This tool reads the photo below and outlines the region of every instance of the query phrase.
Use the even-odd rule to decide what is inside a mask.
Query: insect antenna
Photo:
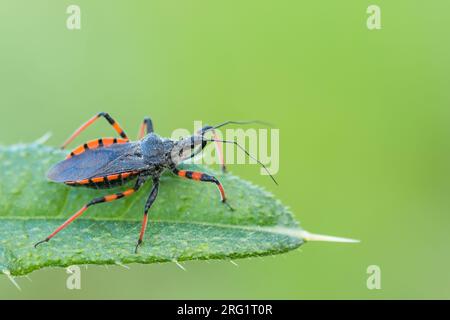
[[[214,142],[218,142],[232,144],[236,145],[239,148],[243,151],[245,152],[245,154],[255,161],[264,168],[264,169],[271,178],[276,185],[278,185],[278,183],[273,176],[269,171],[265,165],[259,161],[256,157],[252,156],[249,152],[236,141],[223,140],[217,139],[205,139],[202,141]]]
[[[231,124],[258,124],[265,125],[271,127],[273,127],[273,124],[266,122],[258,120],[241,121],[237,121],[229,120],[222,123],[212,127],[209,129],[207,130],[216,129],[217,129],[226,125]]]

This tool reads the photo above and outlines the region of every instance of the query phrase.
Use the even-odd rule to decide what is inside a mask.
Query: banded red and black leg
[[[127,143],[130,141],[128,139],[112,138],[101,138],[93,140],[92,140],[85,143],[79,146],[73,150],[68,154],[66,158],[70,158],[74,156],[78,155],[90,149],[96,149],[102,147],[106,147],[115,144],[122,144]]]
[[[227,198],[223,187],[219,180],[215,177],[211,175],[204,173],[196,171],[183,170],[179,170],[175,168],[175,169],[172,170],[175,175],[185,178],[197,181],[214,183],[217,187],[220,193],[222,203],[223,203],[228,206],[230,210],[234,211],[234,210],[229,204],[227,201]]]
[[[65,141],[61,147],[61,149],[63,149],[71,142],[83,131],[91,125],[97,120],[102,117],[106,119],[107,121],[114,129],[120,136],[122,139],[129,140],[128,137],[124,131],[121,127],[108,113],[104,112],[101,112],[96,115],[90,119],[81,126]]]
[[[154,132],[153,124],[152,120],[148,117],[145,117],[143,121],[140,126],[138,137],[138,139],[140,139],[144,137],[147,134]]]
[[[144,215],[138,241],[135,248],[135,253],[139,252],[138,251],[139,246],[142,244],[145,233],[147,227],[148,219],[148,212],[157,197],[159,189],[159,178],[155,178],[153,181],[153,185],[149,196],[145,205],[144,211]]]
[[[90,206],[95,205],[100,203],[109,202],[123,198],[131,195],[137,191],[142,185],[145,181],[145,177],[139,177],[134,187],[125,191],[105,196],[93,199],[74,214],[62,224],[57,228],[48,236],[45,239],[38,242],[34,245],[35,248],[42,243],[47,242],[54,237],[54,236],[65,228],[84,213]]]

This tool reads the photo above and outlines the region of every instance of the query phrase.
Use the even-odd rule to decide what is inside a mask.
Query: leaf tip
[[[312,241],[332,242],[347,243],[358,243],[361,241],[360,240],[348,238],[340,237],[325,235],[311,233],[307,231],[303,230],[302,229],[299,233],[304,240],[309,242]]]
[[[356,243],[360,242],[360,240],[348,238],[338,237],[333,236],[316,234],[308,232],[308,231],[297,228],[275,227],[264,227],[259,229],[261,230],[288,236],[300,239],[306,242],[315,241],[329,242],[352,243]]]

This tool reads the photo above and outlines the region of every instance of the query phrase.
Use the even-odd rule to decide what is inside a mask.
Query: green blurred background
[[[0,276],[0,298],[332,298],[450,298],[450,181],[450,89],[449,2],[444,0],[418,1],[353,1],[341,2],[272,0],[224,1],[112,1],[2,0],[0,4],[0,143],[32,142],[48,131],[54,133],[49,144],[58,145],[81,123],[98,111],[109,111],[133,137],[143,116],[151,115],[158,133],[169,136],[174,128],[192,128],[192,120],[200,120],[213,124],[228,119],[259,119],[273,122],[280,130],[280,186],[276,187],[253,165],[231,167],[232,172],[266,187],[291,208],[305,229],[314,232],[362,239],[361,244],[310,243],[293,252],[273,257],[237,260],[237,267],[227,261],[185,262],[185,272],[174,264],[134,265],[130,268],[90,266],[82,272],[82,289],[70,291],[65,286],[67,275],[64,269],[45,269],[30,274],[31,280],[18,278],[23,291],[18,291],[4,276]],[[366,9],[371,4],[380,5],[382,14],[382,30],[368,31]],[[379,265],[382,272],[382,290],[368,290],[366,269],[369,265]],[[81,7],[81,30],[68,30],[66,9],[72,3]],[[113,133],[104,122],[84,133],[79,141]]]

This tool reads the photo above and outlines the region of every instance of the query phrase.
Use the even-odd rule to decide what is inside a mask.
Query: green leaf
[[[231,212],[221,201],[215,185],[178,178],[169,173],[162,177],[159,195],[150,212],[150,220],[144,242],[137,255],[133,251],[141,224],[144,205],[152,183],[147,184],[131,197],[90,207],[86,213],[51,240],[35,249],[32,244],[43,239],[72,214],[93,198],[118,191],[75,188],[47,181],[45,175],[50,166],[64,158],[65,153],[50,147],[35,144],[0,147],[0,270],[11,275],[22,275],[46,266],[66,266],[76,264],[112,264],[145,263],[199,259],[228,259],[277,254],[297,248],[305,241],[301,230],[289,210],[269,193],[254,185],[230,174],[220,174],[208,168],[191,165],[194,169],[213,173],[222,181],[231,204],[236,210]]]

